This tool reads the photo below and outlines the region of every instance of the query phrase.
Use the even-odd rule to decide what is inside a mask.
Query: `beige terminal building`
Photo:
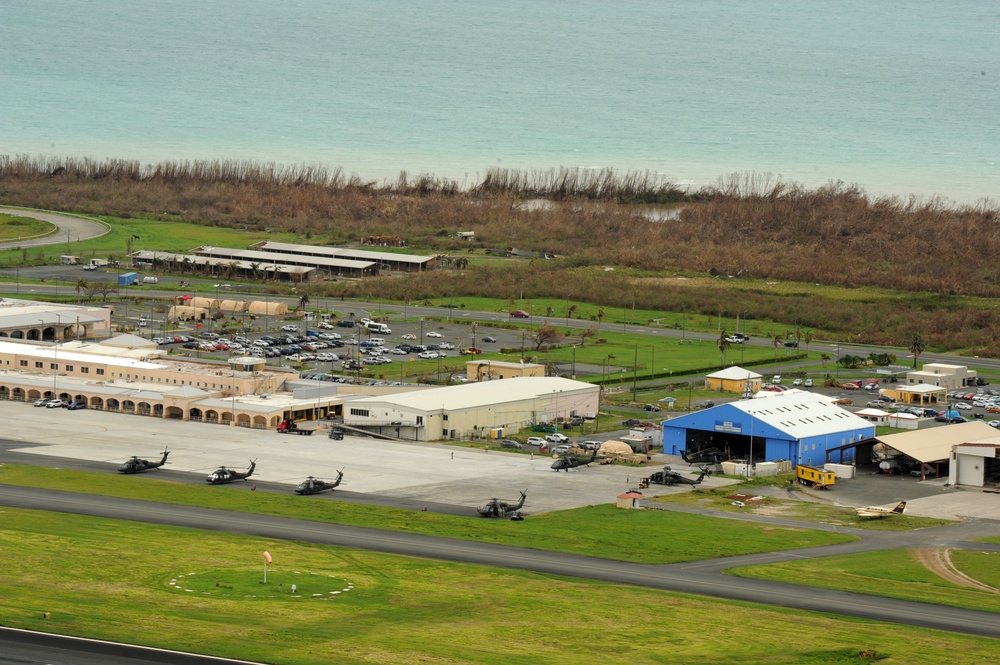
[[[77,340],[51,344],[0,339],[0,400],[23,403],[57,399],[89,410],[272,430],[286,417],[299,421],[342,417],[345,426],[386,437],[425,442],[450,438],[485,438],[495,435],[497,428],[515,429],[597,412],[599,387],[559,377],[521,377],[446,387],[355,385],[303,380],[293,370],[266,365],[263,358],[233,357],[227,363],[173,357],[148,340],[127,333],[99,342]]]

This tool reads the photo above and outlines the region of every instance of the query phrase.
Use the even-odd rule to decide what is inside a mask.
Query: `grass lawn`
[[[6,213],[0,213],[0,242],[12,242],[22,238],[37,237],[54,233],[56,229],[54,225],[48,222]]]
[[[932,572],[917,561],[912,552],[905,550],[888,550],[817,559],[729,569],[727,573],[742,577],[780,581],[794,580],[796,584],[923,602],[996,612],[1000,612],[1000,594],[958,586],[947,581]],[[954,565],[969,576],[990,585],[1000,586],[1000,553],[967,551],[951,551]]]
[[[345,549],[43,512],[5,509],[0,549],[8,553],[0,598],[0,622],[8,626],[143,644],[288,665],[387,663],[686,663],[690,665],[723,663],[832,664],[875,662],[977,664],[995,660],[996,640],[630,587]],[[263,585],[264,549],[274,558]]]
[[[786,518],[845,527],[876,530],[908,530],[945,525],[951,521],[941,519],[903,515],[888,519],[873,519],[858,517],[854,509],[791,499],[781,499],[755,494],[755,488],[768,485],[788,487],[795,492],[796,486],[787,482],[793,479],[790,473],[780,476],[756,479],[747,483],[715,489],[700,489],[694,492],[668,495],[654,499],[661,502],[709,509],[732,513],[748,513],[779,516]],[[755,495],[759,498],[752,500],[742,499],[743,507],[733,505],[733,499],[729,497],[735,494]]]
[[[5,465],[0,473],[2,483],[204,507],[414,533],[646,563],[668,563],[833,544],[853,540],[852,536],[802,529],[780,528],[663,511],[623,511],[606,505],[535,515],[521,522],[464,517],[356,504],[265,492],[233,491],[225,488],[161,481],[148,477],[13,465]],[[728,538],[706,539],[704,535],[726,529]]]

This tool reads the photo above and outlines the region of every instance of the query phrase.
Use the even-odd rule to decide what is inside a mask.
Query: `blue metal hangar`
[[[677,455],[684,451],[691,453],[708,448],[718,448],[733,458],[760,461],[790,460],[796,465],[821,466],[827,462],[850,463],[854,461],[856,449],[852,444],[874,438],[875,425],[832,403],[829,398],[803,391],[787,391],[782,393],[760,393],[758,398],[731,402],[662,422],[664,453]]]

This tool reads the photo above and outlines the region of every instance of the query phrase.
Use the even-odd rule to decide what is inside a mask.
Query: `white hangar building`
[[[367,397],[345,400],[343,411],[344,425],[406,440],[428,441],[488,437],[491,430],[502,428],[514,431],[534,424],[554,422],[558,419],[597,413],[599,386],[560,377],[516,377],[503,380],[464,384],[390,395]]]

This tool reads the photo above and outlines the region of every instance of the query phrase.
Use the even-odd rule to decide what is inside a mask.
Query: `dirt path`
[[[950,550],[933,548],[912,549],[919,563],[936,575],[956,585],[993,593],[1000,593],[1000,590],[969,577],[956,568],[950,557]]]

